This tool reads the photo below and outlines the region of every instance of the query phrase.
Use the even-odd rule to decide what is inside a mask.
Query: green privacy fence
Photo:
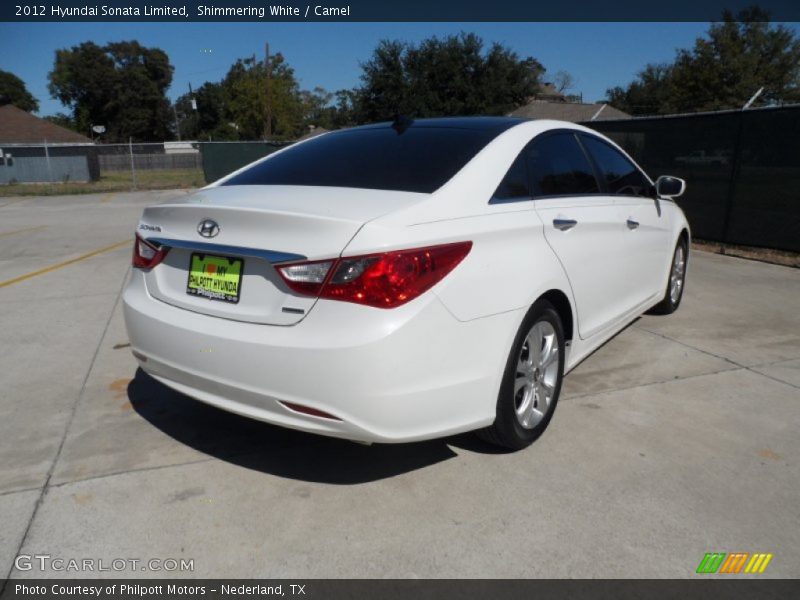
[[[248,164],[284,147],[287,143],[257,142],[209,142],[200,144],[203,170],[206,182],[210,183]]]
[[[687,193],[677,201],[684,210],[691,225],[694,237],[728,243],[800,251],[800,106],[771,108],[586,123],[590,127],[612,138],[630,153],[653,178],[663,174],[675,175],[687,180]]]
[[[664,173],[687,179],[687,193],[677,201],[686,212],[695,238],[800,252],[800,106],[782,107],[585,123],[618,142],[638,161],[653,178]],[[200,144],[205,180],[210,183],[245,165],[284,147],[287,143],[247,142],[210,142]]]

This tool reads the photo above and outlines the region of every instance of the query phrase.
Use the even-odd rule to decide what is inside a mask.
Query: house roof
[[[0,144],[43,144],[46,140],[48,144],[91,144],[92,140],[85,136],[35,116],[12,105],[2,105],[0,109]]]
[[[519,108],[510,113],[509,116],[516,117],[540,119],[552,119],[573,122],[589,122],[596,113],[596,120],[630,119],[630,115],[609,105],[597,104],[588,104],[557,102],[547,102],[535,100]]]
[[[533,97],[534,99],[557,102],[566,102],[567,100],[565,95],[561,92],[551,83],[544,83]]]

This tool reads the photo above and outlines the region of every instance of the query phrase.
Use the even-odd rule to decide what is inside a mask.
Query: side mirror
[[[680,197],[685,192],[686,186],[686,182],[682,179],[671,176],[662,175],[656,180],[655,185],[656,193],[659,197],[670,198]]]

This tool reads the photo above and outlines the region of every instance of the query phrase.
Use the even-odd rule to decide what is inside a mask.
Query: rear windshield
[[[448,181],[496,135],[498,131],[437,127],[410,127],[400,134],[390,126],[349,130],[327,134],[290,148],[234,176],[221,185],[273,185],[330,186],[431,193]]]

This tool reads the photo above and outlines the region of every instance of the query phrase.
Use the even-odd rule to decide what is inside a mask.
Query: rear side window
[[[449,127],[411,127],[400,133],[388,126],[346,130],[327,134],[290,148],[234,176],[221,185],[273,185],[328,186],[431,193],[448,181],[491,140],[498,134],[494,131]]]
[[[581,135],[581,140],[596,163],[606,184],[608,193],[619,195],[649,196],[651,184],[636,166],[630,160],[617,150],[605,142],[591,136]]]
[[[491,201],[499,202],[517,200],[531,199],[531,193],[529,187],[527,168],[523,152],[514,162],[495,192]]]
[[[574,195],[598,193],[600,190],[591,165],[583,150],[572,133],[558,133],[535,139],[529,145],[526,152],[532,190],[535,197],[544,196]]]

